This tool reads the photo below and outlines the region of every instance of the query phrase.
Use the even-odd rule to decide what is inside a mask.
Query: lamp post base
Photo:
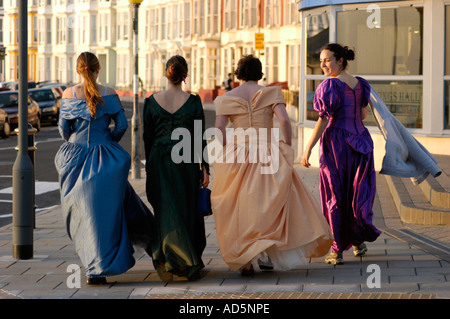
[[[13,258],[15,259],[19,259],[23,260],[28,259],[32,259],[33,257],[33,245],[13,245]]]

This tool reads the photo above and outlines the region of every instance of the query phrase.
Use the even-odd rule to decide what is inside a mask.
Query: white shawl
[[[437,161],[427,150],[421,143],[416,140],[388,109],[385,104],[373,88],[371,86],[370,102],[369,104],[371,108],[378,126],[386,142],[386,153],[383,159],[381,172],[379,173],[383,174],[401,177],[409,177],[415,185],[420,184],[430,174],[435,177],[440,175],[441,171],[437,165]]]

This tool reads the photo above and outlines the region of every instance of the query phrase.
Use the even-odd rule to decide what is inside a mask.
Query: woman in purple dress
[[[335,240],[332,246],[331,252],[324,261],[335,265],[343,263],[343,252],[353,246],[354,256],[362,256],[368,251],[364,241],[375,241],[381,232],[372,224],[373,214],[372,208],[376,191],[376,174],[374,169],[373,148],[373,142],[369,133],[362,121],[367,115],[370,96],[370,86],[366,80],[360,77],[355,77],[346,72],[348,60],[353,60],[355,56],[354,51],[337,43],[327,44],[321,51],[320,58],[321,67],[324,73],[328,78],[319,85],[315,93],[314,102],[314,108],[320,114],[312,136],[305,150],[301,160],[302,166],[310,167],[309,159],[312,149],[320,138],[319,158],[320,166],[319,183],[321,203],[323,212],[332,230]]]

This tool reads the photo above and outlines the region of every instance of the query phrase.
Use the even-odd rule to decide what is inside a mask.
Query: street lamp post
[[[27,32],[27,12],[28,0],[20,0],[19,5],[19,68],[20,72],[19,77],[19,121],[18,126],[19,130],[18,143],[18,153],[13,166],[13,236],[12,240],[13,246],[13,258],[18,259],[29,259],[33,258],[33,236],[34,184],[34,169],[28,153],[27,133],[28,129],[28,66],[27,61],[28,57]]]
[[[140,166],[140,124],[139,101],[139,90],[138,55],[138,12],[139,6],[143,0],[128,0],[134,7],[133,29],[134,35],[134,45],[135,69],[133,81],[134,93],[133,111],[133,115],[131,121],[132,128],[131,137],[132,141],[131,154],[132,157],[131,170],[132,179],[141,179]]]

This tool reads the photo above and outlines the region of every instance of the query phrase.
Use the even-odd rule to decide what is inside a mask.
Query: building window
[[[57,30],[56,35],[56,44],[64,44],[66,39],[66,28],[67,26],[65,20],[66,22],[66,18],[64,17],[57,17],[56,20],[56,26]]]
[[[288,70],[288,87],[298,91],[299,85],[300,63],[300,56],[299,58],[300,50],[300,45],[288,45],[287,49],[288,57],[288,61],[287,66]]]
[[[150,32],[151,40],[158,40],[159,22],[159,17],[157,9],[151,9],[150,14]]]
[[[200,0],[200,35],[204,35],[206,32],[206,15],[205,4],[205,0]]]
[[[265,24],[267,27],[271,27],[280,26],[281,22],[281,7],[280,0],[266,0],[265,9],[265,14],[264,18],[265,20]]]
[[[3,18],[0,18],[0,43],[3,43],[4,39],[3,41]]]
[[[52,67],[51,63],[51,59],[50,57],[46,57],[46,61],[45,65],[46,63],[45,72],[45,80],[49,80],[53,79],[51,77],[51,71]]]
[[[306,58],[306,79],[305,83],[306,99],[306,119],[316,121],[318,118],[318,114],[313,107],[313,101],[316,88],[321,83],[322,79],[315,79],[313,76],[322,75],[323,73],[320,67],[320,51],[323,46],[329,42],[330,33],[330,29],[328,16],[327,12],[314,15],[307,16],[305,23],[306,33],[306,45],[307,49]]]
[[[68,57],[68,72],[66,74],[66,82],[68,83],[72,83],[73,81],[73,59],[72,57]]]
[[[127,87],[129,84],[129,55],[127,54],[118,54],[117,57],[118,62],[117,71],[117,84],[122,87]]]
[[[38,75],[38,81],[45,81],[45,59],[43,58],[39,58],[38,62],[39,66]]]
[[[297,9],[297,1],[288,0],[284,2],[285,6],[285,14],[284,21],[285,25],[287,25],[298,24],[300,15]]]
[[[371,12],[364,10],[345,10],[336,12],[336,39],[330,38],[330,30],[328,13],[306,16],[307,47],[306,84],[306,118],[310,120],[317,120],[317,115],[312,106],[315,89],[324,78],[319,62],[320,50],[324,44],[335,41],[354,49],[356,53],[356,60],[349,63],[349,73],[362,76],[367,79],[383,100],[395,117],[407,128],[422,128],[423,102],[423,74],[422,70],[423,50],[423,7],[404,6],[395,8],[380,8],[379,21],[370,19]],[[376,125],[372,115],[365,120],[366,125]]]
[[[444,129],[450,129],[450,5],[445,7],[445,72],[444,77],[445,81],[444,86],[445,97],[444,116]]]
[[[92,22],[91,27],[91,42],[94,44],[98,43],[97,42],[97,15],[92,15],[91,18],[92,19],[91,22]],[[69,43],[73,43],[73,40],[69,39]],[[70,33],[70,31],[68,32]],[[70,39],[70,35],[69,36]]]
[[[179,6],[176,4],[172,6],[172,39],[175,39],[179,38],[180,33],[179,32]]]
[[[67,29],[68,37],[68,44],[73,44],[74,42],[74,26],[70,23],[74,23],[72,22],[75,21],[70,19],[72,18],[68,17],[68,25]]]
[[[19,20],[17,17],[15,20],[15,30],[14,28],[15,36],[15,43],[18,44],[19,42]]]
[[[56,81],[60,81],[61,79],[59,78],[60,70],[60,59],[59,57],[55,57],[55,69]]]
[[[208,0],[207,3],[207,33],[210,34],[217,34],[218,32],[219,20],[218,15],[219,11],[218,7],[219,5],[218,0]]]
[[[38,38],[38,42],[40,45],[44,44],[44,33],[45,27],[44,29],[45,21],[43,18],[40,18],[39,21],[39,29]]]
[[[161,38],[162,40],[167,39],[166,28],[166,8],[161,8]]]
[[[272,82],[278,82],[278,73],[279,75],[278,66],[278,47],[276,46],[274,46],[272,52],[272,59],[273,57],[272,66]]]
[[[357,49],[357,59],[350,66],[350,73],[356,74],[385,75],[422,75],[422,49],[423,19],[423,7],[402,7],[400,8],[388,8],[380,10],[380,21],[367,22],[369,13],[362,10],[337,12],[337,42],[342,43]]]
[[[52,42],[52,35],[51,22],[51,18],[47,18],[46,21],[46,44],[51,44]]]
[[[233,30],[237,28],[237,0],[225,0],[225,4],[224,5],[225,9],[224,16],[224,20],[223,25],[225,30]]]
[[[38,21],[37,16],[33,16],[33,43],[37,43],[38,41]],[[2,34],[2,31],[1,32]],[[1,41],[2,43],[2,40]]]
[[[385,79],[369,79],[370,84],[377,92],[390,110],[405,127],[412,128],[422,128],[422,71],[423,51],[422,47],[423,39],[423,8],[410,6],[395,8],[381,8],[378,20],[368,20],[370,15],[367,11],[359,10],[342,11],[337,13],[337,42],[347,45],[356,49],[356,60],[349,64],[349,72],[353,74],[392,76]]]
[[[307,48],[307,58],[306,73],[309,74],[323,74],[323,73],[320,67],[320,51],[323,46],[329,42],[329,22],[327,13],[324,13],[316,15],[308,16],[306,20],[306,30],[307,38],[306,42]]]
[[[185,2],[184,5],[184,11],[183,15],[184,23],[184,37],[188,38],[190,36],[191,28],[191,18],[190,20],[191,15],[190,11],[191,5],[190,7],[190,2]]]
[[[109,41],[109,27],[110,23],[109,14],[104,13],[106,14],[100,14],[101,23],[99,35],[100,37],[100,41]]]
[[[121,12],[117,13],[117,40],[128,40],[129,35],[128,32],[128,23],[129,21],[128,16],[128,12]]]
[[[241,3],[241,13],[242,11],[240,26],[241,28],[250,27],[256,27],[257,25],[258,11],[257,5],[257,1],[255,0],[243,0]]]

